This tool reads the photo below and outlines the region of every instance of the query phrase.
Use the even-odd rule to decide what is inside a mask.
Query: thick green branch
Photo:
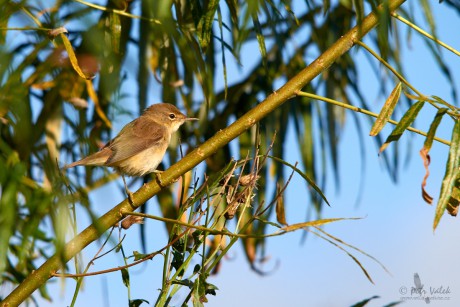
[[[290,80],[282,87],[236,121],[227,128],[218,132],[211,138],[181,160],[162,173],[161,178],[163,185],[168,185],[183,174],[192,169],[211,155],[254,125],[292,97],[300,90],[330,66],[359,40],[378,24],[377,14],[371,13],[363,20],[360,27],[356,26],[345,34],[313,62]],[[61,260],[68,261],[88,245],[97,239],[105,231],[120,220],[124,216],[120,213],[132,212],[160,191],[160,187],[157,182],[153,181],[143,187],[134,194],[134,204],[132,205],[126,200],[122,202],[99,218],[97,222],[84,230],[67,244],[62,254],[56,254],[47,260],[44,264],[31,274],[2,302],[0,306],[17,306],[30,296],[35,290],[46,282],[61,266]],[[406,0],[389,0],[389,7],[390,11],[397,9]]]

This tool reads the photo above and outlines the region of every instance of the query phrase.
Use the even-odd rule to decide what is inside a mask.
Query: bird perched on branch
[[[107,166],[115,168],[122,176],[126,192],[131,203],[132,203],[132,195],[127,186],[124,175],[133,176],[143,176],[153,172],[158,173],[157,168],[163,158],[170,143],[172,134],[177,131],[179,127],[187,121],[198,120],[197,118],[189,118],[178,110],[174,105],[166,103],[159,103],[149,107],[143,112],[141,116],[124,126],[117,136],[105,145],[101,150],[82,159],[64,166],[63,170],[81,165],[94,166]]]

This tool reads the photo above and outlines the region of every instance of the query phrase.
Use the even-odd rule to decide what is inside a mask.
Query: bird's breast
[[[160,147],[153,147],[145,150],[135,155],[120,162],[117,166],[120,172],[129,176],[143,176],[147,174],[151,173],[155,171],[162,160],[166,151],[167,147],[162,148]]]

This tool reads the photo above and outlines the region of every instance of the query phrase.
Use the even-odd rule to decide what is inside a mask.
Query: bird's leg
[[[124,183],[125,190],[128,196],[128,200],[132,206],[133,204],[134,206],[133,198],[133,194],[128,188],[124,175],[121,175]]]

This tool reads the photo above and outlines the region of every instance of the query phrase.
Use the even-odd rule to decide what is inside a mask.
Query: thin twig
[[[90,7],[96,9],[103,11],[110,12],[120,15],[128,17],[135,19],[138,19],[155,23],[160,25],[161,23],[160,21],[156,19],[139,16],[128,13],[122,10],[113,9],[102,6],[88,2],[81,0],[74,0],[74,1]]]
[[[364,48],[388,69],[403,83],[419,96],[420,96],[421,100],[423,100],[428,102],[437,109],[441,108],[440,107],[429,99],[425,98],[426,96],[424,95],[420,92],[413,86],[398,72],[388,63],[374,51],[371,48],[361,41],[357,41],[356,44]],[[446,113],[450,114],[449,115],[457,117],[458,115],[451,111]]]
[[[110,269],[103,270],[89,273],[79,274],[72,274],[54,273],[50,274],[54,277],[62,277],[69,278],[82,277],[99,275],[113,272],[122,270],[136,265],[151,259],[159,254],[160,254],[166,249],[171,246],[189,231],[188,228],[187,230],[180,234],[164,247],[157,251],[147,255],[147,256],[130,264]]]
[[[279,197],[283,194],[291,180],[295,172],[295,169],[293,169],[288,179],[281,189],[279,190],[274,198],[262,211],[258,212],[255,214],[257,217],[262,215],[272,206],[273,206]],[[295,167],[297,167],[298,163],[297,161],[294,166]]]
[[[395,18],[399,20],[415,30],[421,34],[432,40],[436,43],[455,54],[455,55],[460,56],[460,52],[454,48],[441,41],[434,36],[430,34],[411,22],[400,15],[394,12],[390,14]]]
[[[355,112],[361,113],[377,118],[378,114],[372,112],[362,108],[354,106],[341,102],[325,97],[301,91],[297,91],[297,95],[310,98],[312,99],[319,100],[344,108],[351,110]],[[420,130],[412,127],[408,127],[407,130],[418,134],[423,136],[427,136],[427,133]],[[434,140],[446,145],[450,146],[450,142],[446,140],[436,137],[434,137]],[[396,126],[399,122],[389,119],[388,122]]]

